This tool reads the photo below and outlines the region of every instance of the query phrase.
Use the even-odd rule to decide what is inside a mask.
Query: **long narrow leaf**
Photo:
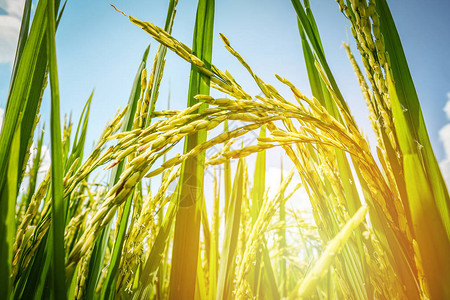
[[[55,15],[55,0],[49,0],[47,6],[47,51],[49,55],[49,66],[51,97],[51,162],[52,198],[52,233],[53,243],[52,254],[53,258],[51,267],[52,271],[54,298],[63,299],[66,297],[65,279],[65,261],[64,240],[65,218],[64,191],[63,183],[64,171],[63,166],[62,145],[60,119],[59,94],[59,87],[57,65],[55,37],[56,18]]]
[[[219,269],[217,287],[217,293],[216,298],[220,300],[224,299],[228,299],[232,297],[235,263],[236,250],[237,246],[240,225],[242,201],[244,188],[244,162],[240,158],[237,168],[229,205],[229,212],[225,221],[224,244],[221,253],[220,265]]]
[[[19,172],[19,164],[18,164],[20,149],[20,125],[13,138],[12,149],[12,153],[9,161],[8,172],[7,171],[8,177],[6,188],[2,192],[1,196],[4,200],[0,205],[0,215],[2,223],[0,227],[0,234],[4,236],[5,243],[5,247],[0,248],[0,257],[2,261],[0,273],[1,278],[5,280],[0,283],[0,295],[6,298],[9,294],[10,288],[10,279],[12,254],[15,232],[15,219],[14,221],[16,199],[18,192],[17,180]]]
[[[180,180],[182,184],[178,195],[180,208],[177,213],[174,236],[174,242],[172,256],[172,267],[170,283],[170,299],[193,299],[195,295],[199,241],[200,222],[203,200],[204,151],[196,157],[188,159],[183,163]],[[199,0],[193,40],[193,52],[209,66],[211,62],[213,33],[214,11],[214,0]],[[210,85],[209,78],[198,71],[196,67],[192,66],[190,79],[188,105],[189,107],[199,102],[193,97],[199,94],[209,94]],[[203,129],[197,134],[190,135],[185,141],[185,153],[206,140],[206,133]],[[200,110],[205,108],[207,104],[203,104]]]
[[[437,207],[448,236],[450,237],[450,197],[445,183],[431,145],[417,94],[399,36],[396,27],[386,0],[377,0],[375,7],[379,15],[380,21],[380,30],[384,37],[385,47],[390,59],[393,80],[395,81],[395,88],[397,92],[398,101],[405,110],[405,118],[409,129],[421,152],[421,162],[424,166],[425,175],[431,186],[431,190]],[[394,118],[396,128],[401,125],[396,123]]]
[[[420,155],[415,144],[413,136],[408,130],[409,129],[407,119],[398,99],[396,90],[389,70],[387,73],[387,82],[392,103],[393,114],[397,124],[396,129],[399,138],[399,142],[403,155],[403,162],[411,215],[414,229],[427,282],[430,288],[431,296],[437,299],[444,299],[450,297],[450,288],[448,284],[450,280],[450,245],[446,232],[433,198],[432,188],[426,177],[426,173],[420,162]]]

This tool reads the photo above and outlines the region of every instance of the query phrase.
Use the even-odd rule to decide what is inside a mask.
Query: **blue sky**
[[[63,113],[72,113],[76,121],[90,93],[95,88],[89,131],[88,142],[93,142],[99,135],[107,121],[111,119],[119,106],[126,105],[132,82],[144,49],[151,42],[150,66],[158,44],[144,32],[110,7],[110,2],[128,14],[163,27],[168,1],[103,1],[69,0],[57,34],[58,65],[60,77],[61,109]],[[244,69],[224,48],[218,33],[224,33],[249,64],[260,77],[279,88],[288,98],[292,98],[272,74],[277,73],[289,79],[306,94],[310,95],[296,22],[296,17],[290,1],[247,0],[216,1],[213,63],[221,69],[228,69],[250,94],[258,94],[258,89]],[[450,10],[450,1],[442,1],[396,0],[390,2],[392,12],[397,25],[416,86],[435,153],[439,161],[448,160],[443,142],[439,139],[439,132],[450,140],[450,130],[441,130],[449,121],[443,109],[449,99],[450,83],[450,60],[448,56],[450,43],[448,14]],[[348,22],[340,12],[334,0],[312,0],[311,4],[324,42],[325,51],[332,70],[357,122],[367,135],[371,136],[368,114],[355,77],[341,43],[347,40]],[[18,29],[21,0],[0,0],[0,107],[5,107],[11,69],[12,52],[15,46],[14,34]],[[157,109],[165,109],[169,88],[171,93],[171,108],[181,109],[186,105],[189,73],[190,66],[172,53],[168,53]],[[197,1],[179,0],[172,36],[191,46],[193,27]],[[41,109],[42,119],[47,121],[50,109],[47,95]],[[356,47],[351,43],[354,52]]]

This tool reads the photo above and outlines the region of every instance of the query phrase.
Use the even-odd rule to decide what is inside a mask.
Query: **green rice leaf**
[[[35,50],[39,48],[42,41],[46,22],[45,14],[46,4],[45,0],[37,7],[31,30],[17,67],[14,77],[15,79],[11,86],[6,108],[4,120],[0,134],[0,187],[4,186],[6,179],[6,171],[8,163],[12,140],[17,127],[22,121],[23,114],[21,114],[26,106],[26,102],[22,99],[27,99],[26,94],[28,90],[28,86],[21,84],[15,84],[15,82],[31,82],[32,77],[35,69],[39,53]]]
[[[380,21],[380,30],[384,37],[385,47],[388,54],[391,67],[392,75],[397,93],[397,97],[399,104],[405,111],[405,121],[414,141],[416,141],[420,154],[419,158],[428,181],[441,219],[445,227],[448,237],[450,237],[450,197],[432,148],[421,109],[418,97],[398,33],[388,5],[386,0],[377,0],[375,8],[379,15]],[[400,126],[395,118],[394,123],[396,128]]]
[[[92,91],[84,107],[79,120],[78,123],[76,132],[72,146],[72,149],[69,157],[66,163],[66,170],[71,167],[76,158],[80,157],[82,160],[84,150],[88,124],[91,104],[93,96],[94,91]],[[80,162],[76,168],[77,170],[81,163],[81,159]]]
[[[180,208],[177,213],[174,236],[170,284],[170,299],[194,298],[197,272],[200,224],[203,201],[203,184],[205,151],[195,157],[187,159],[182,165],[180,181],[182,184],[178,195]],[[193,38],[193,52],[210,68],[212,55],[214,11],[214,0],[199,0]],[[193,97],[199,94],[208,95],[210,88],[209,77],[199,72],[197,68],[192,65],[191,70],[189,89],[188,108],[199,102]],[[196,134],[188,136],[185,140],[184,154],[199,144],[206,141],[206,131],[202,130]],[[208,106],[204,104],[200,107],[200,111]]]
[[[233,292],[233,283],[235,275],[235,259],[240,225],[242,201],[244,188],[244,160],[240,158],[237,168],[229,205],[229,212],[225,220],[224,240],[219,267],[216,299],[220,300],[232,298]]]
[[[231,160],[227,159],[224,164],[224,184],[225,202],[225,206],[224,211],[225,209],[225,215],[227,214],[229,205],[228,205],[230,200],[229,200],[231,196],[231,170],[230,161]],[[228,125],[228,121],[227,119],[224,123],[224,132],[228,132],[229,130]]]
[[[11,86],[14,81],[15,75],[17,68],[18,63],[22,54],[24,48],[28,37],[30,19],[31,9],[32,0],[26,0],[24,6],[20,29],[14,62],[12,70],[10,85],[11,83]]]
[[[116,273],[118,272],[119,264],[122,253],[122,249],[125,238],[126,230],[128,222],[128,216],[130,215],[132,199],[134,193],[132,193],[129,198],[126,202],[123,211],[122,216],[122,220],[127,220],[120,223],[117,233],[117,236],[113,251],[111,255],[110,264],[105,282],[103,286],[102,293],[100,299],[114,299],[116,291],[116,284],[117,278]]]
[[[219,258],[219,234],[220,218],[219,214],[220,202],[220,181],[221,183],[220,172],[218,177],[214,170],[214,201],[211,232],[212,238],[211,238],[209,270],[209,281],[210,299],[215,300],[216,298],[217,284],[218,280]]]
[[[64,242],[65,220],[65,211],[63,179],[64,175],[62,151],[62,145],[60,119],[59,96],[59,88],[57,68],[55,37],[55,0],[49,0],[47,4],[47,46],[50,81],[51,95],[51,164],[52,196],[52,221],[51,225],[52,235],[52,262],[51,266],[53,283],[53,294],[56,299],[66,299],[65,276],[65,259]]]
[[[22,112],[21,121],[21,146],[19,158],[19,163],[21,166],[21,171],[18,178],[18,184],[22,181],[23,175],[25,171],[28,160],[35,127],[39,119],[39,112],[43,94],[43,90],[46,84],[47,62],[47,52],[46,43],[41,42],[34,51],[37,55],[36,65],[32,74],[27,74],[29,84],[18,83],[28,88],[23,95],[25,99]],[[46,26],[43,24],[37,24],[33,23],[31,30],[29,34],[25,33],[25,29],[28,33],[29,21],[22,24],[21,30],[20,43],[17,50],[20,51],[20,57],[16,56],[16,64],[13,70],[12,79],[10,89],[10,93],[8,96],[7,108],[9,106],[10,98],[13,92],[12,88],[17,78],[17,73],[20,68],[20,59],[26,59],[26,52],[25,47],[37,26]],[[29,18],[27,9],[29,9],[26,5],[24,8],[24,21]],[[59,6],[59,0],[55,2],[55,11]],[[45,27],[40,29],[45,33]],[[63,16],[61,11],[60,16]]]
[[[306,35],[316,56],[318,61],[323,69],[326,76],[330,83],[333,90],[336,94],[339,100],[346,111],[349,112],[349,108],[342,95],[339,89],[326,60],[324,52],[323,52],[319,36],[317,33],[317,27],[315,27],[315,23],[312,25],[310,21],[309,21],[311,17],[308,17],[300,1],[301,0],[291,0],[292,3],[297,14],[297,16],[302,25]]]
[[[280,220],[285,226],[281,227],[280,228],[277,233],[279,237],[278,238],[278,248],[283,254],[287,247],[286,232],[286,212],[285,201],[282,199],[280,203],[279,216]],[[280,288],[279,287],[281,297],[287,297],[287,285],[288,281],[287,274],[287,261],[286,256],[282,254],[278,261],[279,266],[278,267],[279,272],[278,273],[278,280]],[[283,181],[283,159],[281,159],[280,164],[281,175],[280,178],[280,185]],[[284,190],[279,197],[284,198]]]
[[[259,212],[263,199],[265,188],[265,183],[266,161],[266,151],[259,151],[257,155],[255,167],[254,178],[252,192],[252,222],[256,221],[257,216]],[[262,138],[266,137],[266,129],[263,125],[261,128],[259,137]]]
[[[16,149],[19,153],[15,162],[19,171],[16,176],[16,185],[20,185],[27,160],[40,103],[47,61],[46,52],[46,43],[43,43],[47,19],[46,15],[47,1],[41,0],[37,5],[30,31],[28,32],[30,17],[31,1],[26,1],[24,11],[12,75],[3,125],[0,131],[0,194],[4,195],[6,187],[7,170],[9,165],[12,141],[18,129],[20,129],[20,147]],[[11,222],[8,218],[8,197],[1,196],[0,201],[1,212],[0,221],[0,269],[6,273],[0,272],[0,281],[5,284],[9,281],[9,274],[6,275],[10,267],[10,250],[6,222]],[[8,287],[0,289],[4,297],[8,292]],[[59,1],[53,4],[58,5]]]
[[[265,187],[266,158],[266,151],[262,151],[257,153],[254,176],[252,192],[251,213],[252,225],[256,221],[262,205],[264,195]],[[263,270],[261,262],[262,259],[261,254],[262,252],[258,251],[256,258],[255,268],[253,270],[251,281],[253,291],[257,294],[259,294],[259,288],[262,276],[261,271]],[[259,137],[262,138],[266,137],[266,129],[264,125],[261,128]],[[264,251],[263,247],[261,245],[261,251]],[[274,281],[271,282],[273,285]]]
[[[387,82],[392,105],[393,114],[396,121],[396,130],[401,150],[403,154],[403,165],[411,215],[415,235],[417,242],[424,271],[431,295],[434,299],[444,299],[450,297],[450,288],[448,284],[450,277],[450,243],[443,224],[439,214],[439,209],[435,204],[431,185],[427,179],[426,174],[420,159],[420,152],[417,148],[407,120],[407,113],[403,110],[397,97],[397,92],[389,70],[387,72]]]
[[[166,46],[161,44],[158,49],[157,54],[155,58],[156,60],[154,66],[153,75],[153,82],[151,87],[150,104],[150,108],[148,112],[148,116],[146,120],[146,128],[150,124],[153,112],[154,112],[158,94],[159,92],[159,84],[163,75],[164,63],[167,50]],[[176,9],[177,0],[170,0],[165,23],[164,30],[170,34],[172,30],[173,25],[176,12],[175,7]]]
[[[269,253],[267,246],[267,242],[263,239],[262,247],[261,251],[262,255],[263,266],[262,271],[263,269],[262,276],[262,284],[258,290],[258,294],[262,297],[267,297],[274,300],[280,299],[280,294],[278,289],[277,282]],[[283,202],[283,199],[279,201]],[[284,190],[283,193],[284,195]]]
[[[0,248],[1,265],[0,266],[0,280],[1,278],[0,286],[1,296],[7,298],[10,290],[10,279],[12,255],[15,233],[15,211],[16,199],[18,191],[18,187],[17,180],[19,172],[19,164],[18,164],[20,149],[20,124],[13,139],[11,150],[12,150],[8,168],[8,178],[6,187],[2,192],[1,196],[3,200],[0,204],[0,220],[3,222],[0,226],[0,233],[4,238],[5,243],[3,247]]]

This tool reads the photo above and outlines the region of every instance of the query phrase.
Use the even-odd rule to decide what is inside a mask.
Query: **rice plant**
[[[61,127],[58,75],[55,35],[60,18],[64,18],[65,3],[61,6],[58,0],[26,0],[0,141],[0,292],[2,299],[389,299],[445,299],[450,297],[450,198],[428,137],[419,102],[395,25],[386,0],[338,0],[336,6],[348,20],[363,66],[359,66],[348,44],[344,46],[370,113],[371,125],[377,139],[376,152],[371,150],[336,82],[322,45],[319,29],[308,1],[292,0],[312,94],[309,98],[288,79],[276,74],[273,85],[259,77],[226,36],[213,36],[215,0],[198,0],[192,47],[177,40],[171,33],[176,14],[177,0],[169,0],[164,29],[126,14],[117,8],[118,22],[130,22],[150,35],[159,46],[151,68],[147,68],[149,46],[144,52],[134,80],[128,103],[113,115],[91,151],[85,144],[93,93],[88,99],[78,123],[67,119]],[[168,49],[191,65],[186,109],[178,110],[155,110]],[[252,77],[261,93],[253,96],[230,73],[214,66],[213,38],[221,38],[226,49]],[[50,142],[51,166],[42,180],[38,180],[44,134],[38,130],[40,103],[48,82],[51,98]],[[287,173],[281,172],[277,191],[270,191],[265,177],[267,154],[279,147],[294,168]],[[302,188],[308,196],[310,209],[301,210],[292,197]],[[250,169],[247,163],[250,156],[256,156],[255,169]],[[258,136],[252,144],[244,143],[244,138],[252,134]],[[34,158],[29,152],[35,135],[37,148]],[[277,90],[285,86],[292,92],[285,97]],[[210,88],[222,93],[222,97],[211,97]],[[157,190],[151,190],[150,180],[160,183]],[[184,145],[182,153],[173,153],[179,143]],[[205,193],[204,185],[211,185],[213,194]],[[205,170],[212,170],[212,181],[205,174]],[[18,191],[24,181],[27,192]],[[105,185],[100,177],[110,178]],[[31,19],[32,3],[36,10]]]

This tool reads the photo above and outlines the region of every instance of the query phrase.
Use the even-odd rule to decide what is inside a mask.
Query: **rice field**
[[[86,102],[79,120],[62,117],[55,34],[66,5],[58,0],[26,0],[0,139],[0,299],[450,299],[450,197],[430,142],[420,104],[403,49],[387,0],[336,0],[336,14],[344,14],[357,50],[353,53],[346,42],[344,47],[367,106],[371,125],[377,144],[375,150],[370,147],[368,139],[355,120],[330,68],[316,21],[308,1],[292,0],[292,9],[297,16],[298,31],[312,95],[307,96],[287,78],[277,75],[270,84],[257,75],[230,36],[214,36],[215,0],[199,0],[191,44],[187,45],[172,35],[178,0],[169,0],[164,27],[160,28],[148,20],[141,20],[114,7],[121,22],[127,22],[150,36],[159,47],[153,59],[147,47],[143,53],[127,103],[112,116],[93,147],[86,143],[88,125],[95,117],[91,113],[92,93]],[[186,107],[180,110],[157,110],[158,97],[168,51],[173,52],[190,67]],[[214,65],[213,39],[220,39],[229,53],[253,79],[261,92],[254,96],[229,72]],[[270,151],[283,153],[275,186],[266,177]],[[38,119],[44,90],[51,95],[50,123],[45,125]],[[50,148],[50,166],[41,179],[44,147]],[[44,143],[44,125],[50,141],[48,147]],[[295,196],[302,192],[304,204]]]

